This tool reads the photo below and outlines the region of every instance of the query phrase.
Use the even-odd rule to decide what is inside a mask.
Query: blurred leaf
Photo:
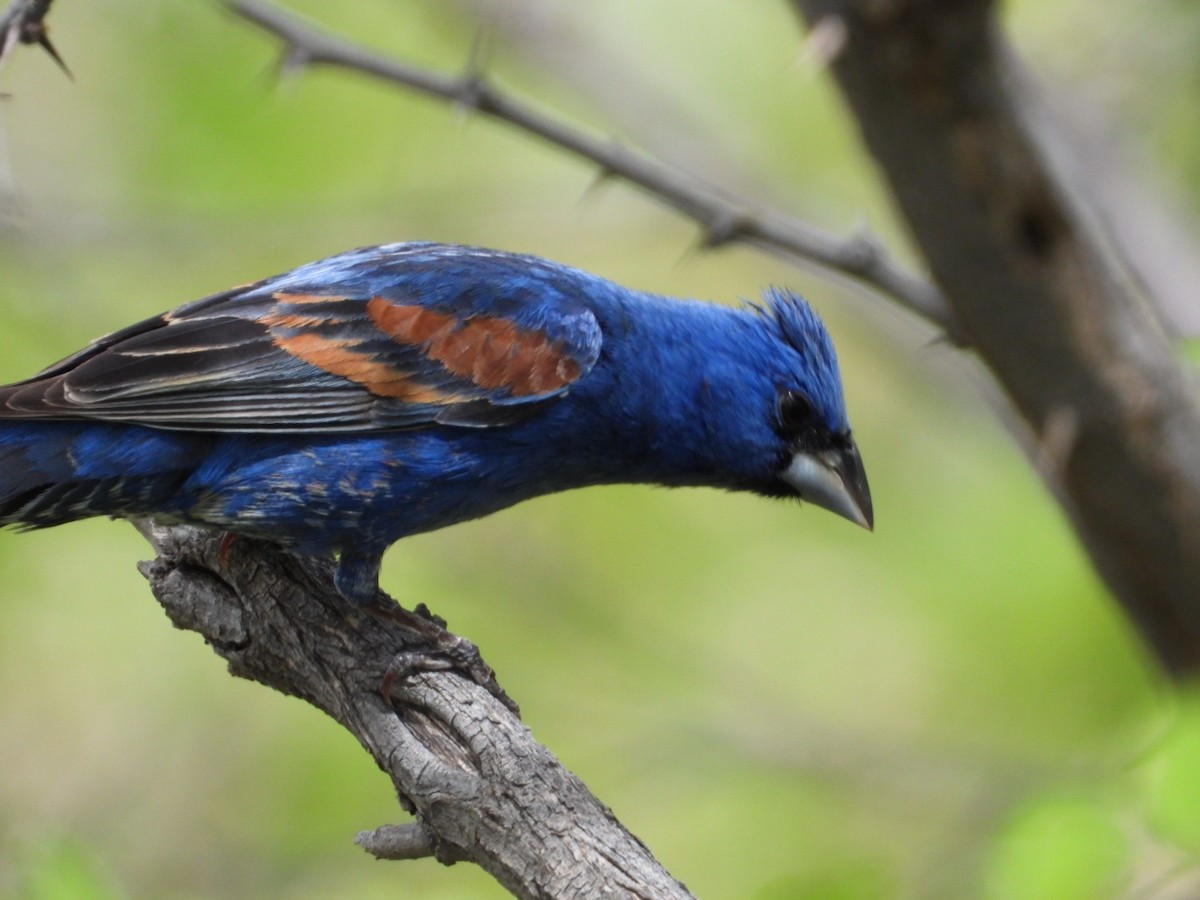
[[[18,864],[16,875],[17,887],[13,900],[120,900],[127,895],[119,890],[103,870],[94,853],[72,838],[49,839],[26,852]]]
[[[987,896],[996,900],[1099,900],[1119,897],[1127,880],[1131,854],[1129,844],[1111,810],[1100,804],[1083,799],[1046,797],[1033,801],[1017,813],[998,838],[991,854],[986,881]]]
[[[1177,717],[1170,730],[1154,750],[1144,767],[1148,777],[1147,799],[1149,823],[1163,838],[1194,853],[1200,852],[1200,693],[1194,690],[1180,697]]]

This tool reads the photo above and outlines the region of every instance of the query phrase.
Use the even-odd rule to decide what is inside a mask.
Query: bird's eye
[[[812,404],[804,394],[793,390],[787,390],[780,393],[778,404],[779,419],[784,430],[790,434],[798,434],[811,426],[814,412]]]

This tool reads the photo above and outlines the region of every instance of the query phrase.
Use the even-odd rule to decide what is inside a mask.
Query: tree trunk
[[[792,0],[810,27],[829,29],[841,37],[830,64],[871,152],[892,189],[897,206],[952,309],[961,335],[980,355],[1039,440],[1044,469],[1092,560],[1166,669],[1177,676],[1200,673],[1200,417],[1194,382],[1176,360],[1164,329],[1096,222],[1045,111],[997,25],[993,3],[975,0]]]

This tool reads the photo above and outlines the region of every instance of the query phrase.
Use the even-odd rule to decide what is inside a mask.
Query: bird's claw
[[[426,604],[422,602],[417,604],[413,610],[413,614],[435,624],[442,629],[447,629],[447,621],[443,618],[430,610]]]
[[[485,689],[515,715],[520,716],[520,709],[499,684],[494,671],[482,658],[476,646],[470,641],[446,630],[444,620],[432,613],[422,603],[412,612],[395,604],[388,606],[372,606],[372,613],[397,623],[420,637],[423,646],[396,654],[385,673],[380,686],[380,692],[386,702],[391,702],[397,682],[402,682],[419,672],[438,671],[454,671]]]
[[[440,648],[401,652],[394,657],[385,674],[380,686],[380,691],[386,701],[390,703],[393,697],[393,690],[397,684],[420,672],[429,671],[454,671],[485,689],[515,715],[520,716],[520,709],[499,684],[491,667],[483,660],[474,644],[466,640],[446,633],[457,642]]]

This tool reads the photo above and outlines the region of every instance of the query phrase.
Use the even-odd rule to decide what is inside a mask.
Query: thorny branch
[[[1200,591],[1200,459],[1200,408],[1155,319],[1132,289],[1049,135],[1047,114],[998,27],[992,0],[945,0],[937,5],[909,0],[791,0],[813,32],[813,47],[839,82],[938,286],[898,269],[871,240],[840,241],[772,210],[763,210],[646,156],[589,135],[498,90],[475,71],[455,77],[407,66],[325,33],[261,0],[223,0],[230,10],[284,41],[286,66],[329,65],[353,70],[487,114],[598,165],[602,174],[623,178],[700,223],[708,246],[737,241],[853,278],[895,299],[945,330],[951,340],[974,347],[1035,435],[1047,434],[1052,485],[1093,561],[1167,670],[1177,675],[1200,671]]]
[[[954,341],[962,337],[942,296],[933,284],[896,264],[872,235],[861,233],[845,240],[774,210],[766,209],[614,141],[598,138],[500,90],[472,68],[458,77],[415,67],[381,56],[305,23],[301,18],[258,0],[224,0],[230,11],[283,40],[285,69],[324,65],[352,70],[432,96],[511,125],[598,166],[602,177],[622,179],[697,222],[702,230],[702,245],[711,248],[739,241],[788,260],[844,276],[892,298],[945,332]]]
[[[17,43],[41,46],[51,57],[67,76],[72,77],[69,69],[49,39],[47,26],[45,20],[53,0],[13,0],[0,15],[0,66],[5,61]]]

